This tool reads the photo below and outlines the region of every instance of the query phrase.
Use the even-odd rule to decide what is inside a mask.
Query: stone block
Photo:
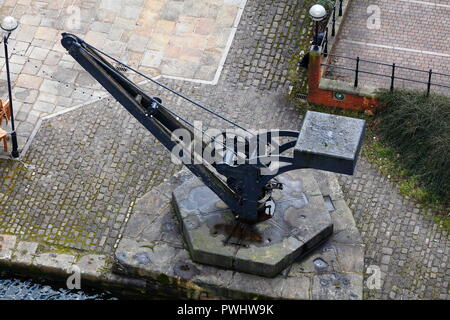
[[[132,34],[130,37],[130,38],[127,45],[127,50],[131,51],[140,52],[145,52],[148,41],[149,43],[149,39],[150,38],[139,35]]]
[[[128,238],[121,241],[115,253],[115,258],[114,269],[118,272],[124,274],[136,272],[141,276],[145,277],[156,278],[162,273],[169,272],[169,267],[174,265],[172,262],[174,258],[181,249],[173,247],[164,243],[150,243],[138,242]]]
[[[278,274],[300,256],[306,253],[328,238],[332,232],[331,218],[326,208],[321,195],[312,195],[305,192],[299,173],[279,175],[279,181],[284,184],[283,192],[274,198],[275,210],[273,218],[255,225],[247,225],[236,220],[233,214],[215,194],[194,176],[175,189],[173,193],[173,202],[176,214],[180,222],[192,259],[197,262],[223,267],[238,271],[273,277]],[[310,180],[308,184],[313,193],[318,193],[318,185]],[[314,180],[311,174],[308,179]]]
[[[38,101],[33,108],[33,110],[40,112],[48,113],[52,113],[55,108],[55,106],[54,104],[40,101]]]
[[[63,254],[59,254],[51,252],[49,253],[44,253],[37,255],[33,262],[34,266],[40,269],[44,272],[60,274],[65,275],[69,274],[72,270],[72,266],[75,261],[75,257],[71,255]]]
[[[288,276],[299,276],[306,273],[316,273],[318,274],[330,272],[340,272],[342,271],[337,258],[338,253],[336,247],[325,244],[318,248],[306,256],[304,259],[298,260],[293,263]]]
[[[32,89],[39,89],[43,79],[40,77],[33,76],[28,74],[20,74],[17,80],[16,84],[21,87]]]
[[[81,257],[75,264],[76,266],[80,268],[81,276],[83,278],[94,279],[102,278],[104,274],[108,271],[107,268],[107,261],[105,255],[100,255],[93,254],[87,255]]]
[[[353,174],[362,143],[365,127],[365,121],[358,119],[316,112],[308,111],[305,116],[296,145],[294,149],[294,159],[296,163],[305,167],[347,174]]]
[[[19,101],[31,104],[35,102],[38,94],[38,90],[31,89],[27,88],[18,87],[14,88],[14,97]]]
[[[0,261],[4,261],[4,262],[8,263],[12,256],[13,250],[16,243],[16,236],[10,235],[0,235]]]
[[[239,298],[251,299],[258,298],[271,297],[280,299],[282,296],[285,282],[281,281],[280,277],[272,278],[268,278],[257,276],[257,275],[241,273],[237,272],[233,277],[232,281],[228,284],[228,288],[232,290],[241,291]],[[242,290],[243,287],[246,290]]]
[[[283,281],[284,283],[282,291],[280,298],[284,299],[307,300],[311,300],[311,289],[312,281],[310,275],[303,274],[296,277],[288,277]]]
[[[335,201],[331,201],[334,207],[336,209],[330,213],[335,227],[335,232],[339,232],[343,230],[356,229],[356,225],[351,211],[344,200],[339,200]]]
[[[34,38],[39,39],[51,41],[54,41],[59,31],[53,28],[52,28],[40,26],[41,27],[38,27],[36,32],[34,36]]]
[[[164,205],[165,201],[155,205],[156,210],[151,210],[155,199],[170,196],[175,188],[180,187],[179,200],[185,211],[196,212],[197,220],[193,219],[188,225],[192,227],[203,219],[208,219],[207,211],[213,211],[213,215],[226,211],[224,203],[211,198],[212,192],[197,192],[189,195],[189,186],[185,183],[191,181],[194,188],[202,188],[202,182],[197,179],[192,179],[192,174],[188,170],[184,169],[139,199],[135,206],[136,212],[129,220],[135,227],[144,224],[136,236],[136,228],[127,228],[116,251],[113,271],[122,275],[147,280],[148,289],[171,291],[176,297],[183,296],[197,299],[202,295],[231,299],[270,298],[297,299],[361,299],[362,293],[363,277],[354,277],[360,274],[364,258],[362,252],[363,246],[352,244],[351,240],[357,240],[357,230],[352,230],[353,223],[345,232],[354,236],[347,239],[347,243],[339,243],[331,239],[304,256],[300,257],[274,278],[269,278],[192,262],[192,256],[181,241],[178,245],[170,245],[166,239],[180,238],[181,232],[176,228],[171,208]],[[284,202],[296,197],[296,189],[305,187],[307,184],[299,183],[297,177],[303,177],[305,172],[313,172],[313,170],[299,170],[290,173],[294,182],[286,185],[287,195]],[[225,224],[208,231],[207,240],[224,239],[223,233],[226,228]],[[320,186],[325,187],[332,182],[333,174],[322,176],[327,180],[320,183],[310,183],[307,189],[313,192]],[[285,219],[276,220],[285,228],[291,223],[300,223],[300,230],[303,219],[296,220],[291,214]],[[331,285],[323,281],[324,288],[318,287],[322,279],[326,281],[328,277],[335,282]],[[318,204],[322,196],[317,194],[306,199],[313,198],[312,202]],[[194,201],[202,203],[201,207],[193,208],[190,204]],[[213,217],[209,224],[216,225],[217,219]],[[298,232],[295,227],[293,234]],[[249,233],[253,236],[258,233]]]
[[[163,53],[159,51],[149,50],[147,50],[144,54],[141,64],[144,66],[154,68],[159,68],[161,64],[163,56]]]
[[[38,243],[34,242],[28,242],[22,241],[18,243],[16,250],[14,254],[13,261],[17,263],[25,265],[29,265],[31,264],[35,254],[38,247]]]
[[[37,47],[34,47],[31,52],[30,57],[31,59],[35,59],[43,61],[47,56],[50,50],[41,48]]]
[[[364,272],[364,246],[356,244],[354,245],[348,245],[340,244],[334,246],[337,251],[337,255],[339,262],[339,264],[343,272],[349,272],[363,274]]]

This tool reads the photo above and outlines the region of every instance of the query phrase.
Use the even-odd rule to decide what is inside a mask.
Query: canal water
[[[55,284],[44,281],[29,280],[12,277],[0,273],[0,300],[115,300],[119,299],[109,292],[100,293],[89,290],[82,291],[78,290],[70,290],[56,286]]]

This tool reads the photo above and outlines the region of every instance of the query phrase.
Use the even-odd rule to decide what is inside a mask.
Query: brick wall
[[[354,89],[354,93],[350,88],[350,83],[345,90],[321,88],[322,72],[322,56],[319,50],[312,49],[310,53],[310,57],[308,71],[308,82],[309,92],[307,100],[310,103],[339,108],[365,111],[372,114],[372,110],[377,106],[377,101],[373,96],[361,94],[361,90]],[[342,95],[343,99],[336,98],[336,93]]]

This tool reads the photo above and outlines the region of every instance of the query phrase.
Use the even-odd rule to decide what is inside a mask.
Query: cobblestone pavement
[[[55,113],[102,95],[104,91],[88,73],[80,68],[66,52],[60,43],[60,32],[70,32],[78,35],[88,42],[140,70],[153,76],[160,74],[167,76],[206,81],[214,81],[218,76],[237,22],[245,4],[245,0],[132,0],[125,1],[109,0],[0,0],[0,18],[10,14],[20,21],[19,28],[12,33],[10,43],[11,59],[10,63],[11,75],[14,85],[14,109],[17,133],[19,138],[19,148],[23,147],[39,119],[47,115]],[[0,59],[0,97],[7,98],[4,59]],[[4,57],[3,48],[0,52],[0,57]]]
[[[449,299],[449,292],[450,270],[448,261],[450,245],[448,234],[444,231],[416,204],[409,200],[403,198],[399,193],[396,186],[385,176],[381,174],[373,168],[362,158],[357,165],[356,175],[350,177],[341,175],[339,179],[348,203],[354,214],[355,219],[366,246],[365,263],[367,267],[371,265],[379,266],[382,273],[382,290],[365,290],[365,298],[374,299]]]
[[[14,233],[22,238],[52,243],[71,248],[110,253],[119,238],[136,199],[179,169],[170,163],[170,154],[116,103],[105,99],[44,122],[22,163],[0,160],[0,174],[2,181],[0,192],[0,233]],[[288,70],[290,58],[306,35],[303,31],[310,24],[301,17],[307,13],[310,3],[293,0],[261,0],[248,2],[218,86],[173,80],[163,80],[170,86],[249,127],[298,129],[302,118],[301,113],[286,100],[289,82],[284,70]],[[448,299],[449,270],[448,265],[449,239],[418,206],[399,195],[395,186],[367,163],[365,159],[361,159],[354,177],[339,177],[348,202],[353,209],[357,223],[367,247],[365,264],[379,266],[383,272],[382,288],[378,290],[365,289],[366,298],[408,299],[425,298]],[[147,85],[146,91],[162,98],[167,106],[192,120],[206,118],[205,125],[223,128],[224,124],[201,112],[195,111],[179,99],[159,91],[153,86]]]
[[[433,69],[432,83],[440,84],[450,87],[450,41],[443,35],[450,33],[450,1],[446,0],[433,1],[391,0],[354,0],[351,4],[345,20],[341,28],[340,39],[332,53],[339,55],[384,62],[390,66],[384,66],[363,62],[359,63],[361,70],[387,75],[387,77],[382,77],[359,73],[359,85],[365,85],[389,88],[391,82],[392,63],[396,63],[395,76],[426,82],[423,84],[397,79],[394,87],[401,88],[415,88],[423,90],[427,90],[428,70]],[[330,70],[327,76],[348,81],[354,81],[354,71],[334,68]],[[344,67],[355,69],[356,61],[343,58],[332,58],[333,64]],[[431,86],[432,91],[442,93],[448,93],[450,89],[436,86]],[[425,70],[422,72],[399,68],[399,66]],[[443,73],[449,76],[444,76],[436,73]]]

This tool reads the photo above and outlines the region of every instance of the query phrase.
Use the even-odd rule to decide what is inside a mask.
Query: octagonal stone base
[[[304,255],[328,238],[332,233],[333,227],[330,214],[326,207],[323,196],[313,176],[307,174],[302,176],[300,171],[296,170],[276,177],[283,185],[283,190],[277,190],[274,194],[275,210],[273,218],[255,225],[251,225],[236,221],[232,212],[206,185],[193,175],[174,190],[172,200],[176,215],[180,223],[192,260],[201,263],[268,277],[274,277],[300,257]]]
[[[316,195],[310,190],[317,190],[317,185],[326,202],[333,225],[333,233],[328,240],[301,259],[297,259],[274,278],[270,278],[198,263],[192,260],[172,203],[172,194],[175,189],[191,178],[191,174],[184,170],[174,176],[138,199],[134,205],[129,220],[116,249],[112,271],[120,277],[132,278],[137,283],[143,283],[143,293],[154,298],[213,299],[265,299],[269,298],[282,299],[362,299],[363,288],[364,246],[351,212],[346,203],[340,187],[334,174],[326,172],[306,169],[300,171],[303,183],[303,189],[306,194]]]

